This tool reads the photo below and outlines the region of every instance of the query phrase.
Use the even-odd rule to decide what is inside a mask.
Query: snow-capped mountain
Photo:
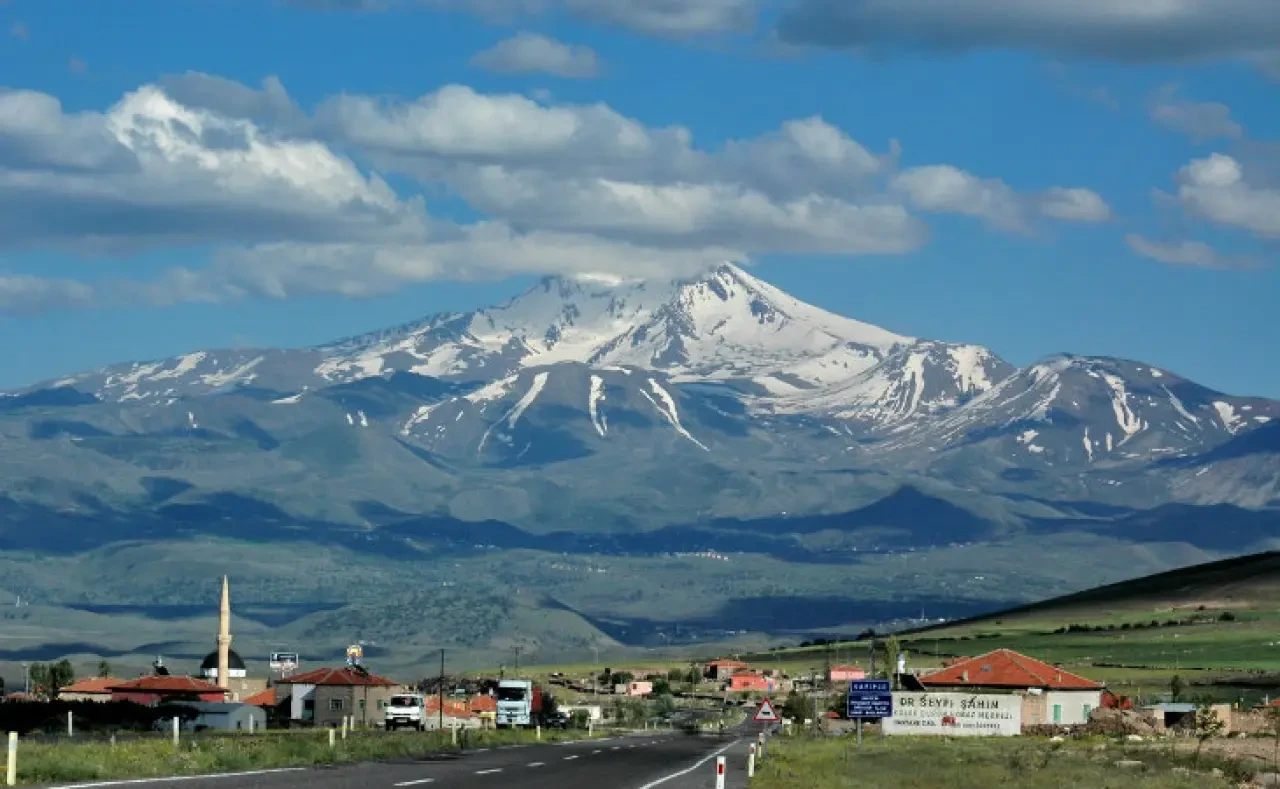
[[[805,304],[729,264],[696,279],[664,283],[547,279],[500,307],[445,315],[312,348],[203,351],[161,361],[116,365],[0,396],[0,437],[22,462],[10,466],[5,487],[45,495],[51,479],[71,480],[96,496],[109,489],[126,499],[148,489],[160,468],[186,497],[210,488],[263,490],[318,511],[374,500],[419,513],[462,496],[467,511],[503,518],[502,506],[523,507],[549,490],[515,492],[503,483],[481,496],[469,475],[564,469],[566,484],[590,485],[594,518],[611,506],[605,492],[621,480],[682,491],[664,499],[667,515],[828,510],[838,496],[811,472],[919,475],[973,489],[1084,497],[1115,488],[1143,506],[1182,498],[1268,507],[1275,494],[1249,493],[1237,459],[1227,472],[1176,465],[1239,443],[1280,415],[1276,400],[1227,396],[1139,362],[1061,355],[1017,369],[986,348],[904,336]],[[855,484],[837,494],[855,502],[863,495]]]
[[[1146,364],[1116,359],[1057,355],[1012,373],[965,405],[931,422],[925,429],[893,439],[886,448],[947,448],[986,445],[1003,457],[1021,464],[1080,466],[1154,461],[1168,457],[1183,457],[1202,452],[1280,416],[1280,401],[1227,396]]]

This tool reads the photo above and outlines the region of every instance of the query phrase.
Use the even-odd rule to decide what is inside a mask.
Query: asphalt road
[[[62,789],[90,789],[128,786],[143,789],[413,789],[500,789],[513,786],[529,789],[711,789],[715,786],[716,755],[726,756],[726,789],[745,789],[747,748],[754,735],[737,732],[722,737],[663,734],[636,735],[569,743],[500,747],[423,760],[371,763],[328,768],[269,771],[231,775],[136,781],[110,781],[62,785]]]

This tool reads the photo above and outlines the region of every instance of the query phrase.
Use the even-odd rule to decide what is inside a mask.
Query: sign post
[[[867,719],[878,719],[883,720],[891,718],[893,714],[893,697],[889,680],[855,680],[850,682],[847,700],[847,718],[857,721],[857,744],[861,746],[863,721]]]
[[[778,723],[781,719],[769,699],[765,698],[762,702],[753,717],[753,721],[765,723]]]

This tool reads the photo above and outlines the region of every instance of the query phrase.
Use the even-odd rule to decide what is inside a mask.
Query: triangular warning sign
[[[766,722],[773,723],[780,722],[780,718],[769,700],[765,698],[756,712],[753,718],[754,722]]]

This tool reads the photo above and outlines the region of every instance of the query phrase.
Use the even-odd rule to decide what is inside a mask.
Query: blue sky
[[[1144,14],[1144,0],[1114,0],[1109,14],[1082,0],[1046,0],[1027,14],[1009,0],[594,0],[133,0],[129,9],[67,0],[0,1],[0,270],[0,389],[108,363],[231,345],[302,345],[504,299],[544,273],[677,277],[724,258],[748,261],[756,274],[813,303],[902,333],[984,344],[1018,365],[1060,351],[1134,357],[1231,393],[1280,396],[1280,274],[1280,4],[1258,0],[1180,0]]]

